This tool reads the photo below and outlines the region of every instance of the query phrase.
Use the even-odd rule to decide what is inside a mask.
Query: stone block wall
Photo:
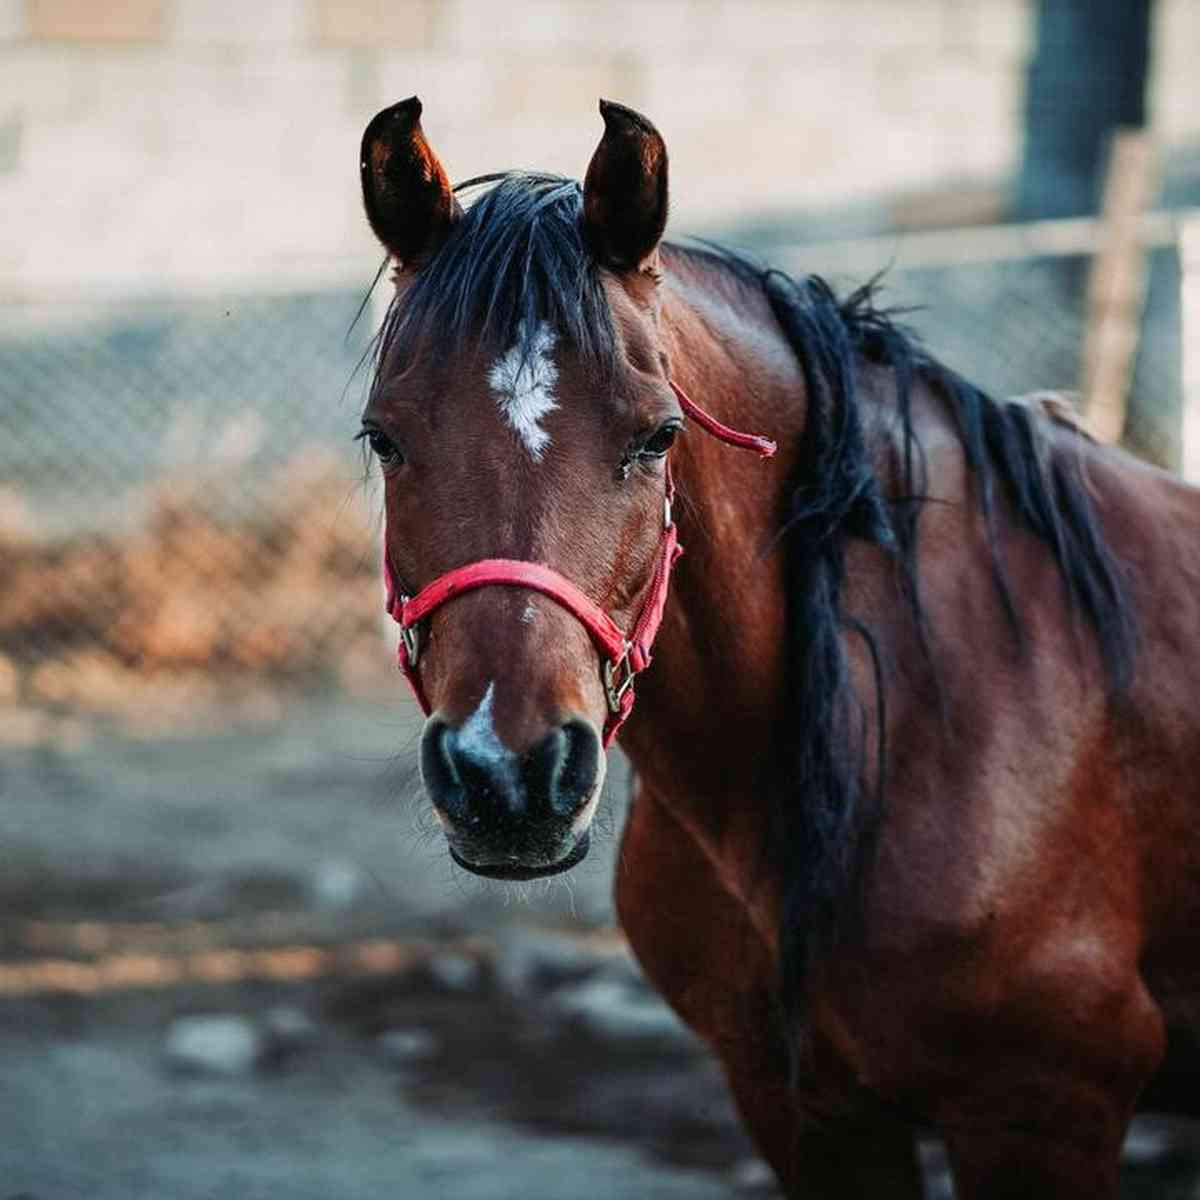
[[[581,176],[599,134],[598,96],[617,98],[651,115],[667,138],[672,157],[675,228],[692,228],[916,187],[1001,177],[1019,156],[1021,94],[1033,30],[1030,0],[394,0],[0,0],[0,299],[53,287],[192,286],[214,276],[282,272],[320,276],[324,264],[374,254],[357,206],[356,159],[360,131],[376,109],[416,91],[426,103],[426,128],[454,178],[512,166],[538,166]],[[1195,0],[1160,0],[1152,111],[1159,130],[1174,143],[1200,139],[1200,109],[1193,80],[1200,43],[1200,7]]]

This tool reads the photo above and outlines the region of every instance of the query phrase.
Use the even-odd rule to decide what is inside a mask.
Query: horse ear
[[[361,144],[360,169],[364,205],[370,226],[389,253],[406,265],[428,257],[439,246],[462,211],[453,194],[447,174],[424,136],[420,121],[423,106],[416,95],[379,112],[366,127]]]
[[[602,99],[599,106],[606,128],[589,166],[584,183],[583,231],[588,248],[602,264],[616,270],[632,270],[646,266],[664,233],[668,212],[667,153],[663,139],[649,120],[631,109]]]

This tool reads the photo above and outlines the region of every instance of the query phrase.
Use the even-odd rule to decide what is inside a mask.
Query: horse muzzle
[[[422,736],[420,754],[422,779],[447,837],[453,861],[473,873],[490,878],[524,880],[555,874],[573,867],[585,857],[589,846],[589,828],[603,784],[605,759],[597,729],[588,721],[575,717],[554,728],[528,749],[517,753],[503,745],[488,724],[481,726],[474,716],[455,728],[435,713],[428,721]]]

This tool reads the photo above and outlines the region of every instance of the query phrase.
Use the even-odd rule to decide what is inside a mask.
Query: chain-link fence
[[[1084,289],[1087,261],[1078,257],[983,264],[972,267],[914,267],[896,271],[885,292],[901,305],[913,304],[917,309],[907,318],[939,356],[996,396],[1008,396],[1046,387],[1078,393],[1082,388],[1081,350],[1085,335]],[[1128,402],[1124,438],[1125,446],[1148,460],[1173,469],[1178,466],[1180,407],[1177,255],[1174,250],[1160,250],[1151,256],[1151,287]]]
[[[254,689],[281,681],[374,683],[390,663],[381,640],[375,523],[361,457],[350,441],[363,391],[371,312],[353,323],[363,293],[340,289],[316,294],[7,311],[0,340],[0,706],[108,713],[140,723],[187,718],[234,680]],[[996,395],[1079,386],[1086,256],[895,267],[885,279],[883,302],[912,310],[905,319],[938,355]],[[1155,250],[1127,425],[1127,442],[1146,457],[1172,467],[1177,461],[1180,404],[1178,258],[1170,246]],[[790,249],[782,256],[792,269],[815,267],[845,288],[887,261],[892,249],[881,242],[868,269],[860,251],[850,264],[832,246]]]
[[[1083,359],[1087,321],[1087,280],[1093,257],[1085,253],[1035,254],[1021,251],[1019,226],[914,237],[909,247],[899,239],[780,248],[787,266],[794,271],[810,270],[826,276],[843,292],[880,272],[880,304],[900,310],[899,318],[940,358],[998,398],[1046,388],[1079,394],[1083,389]],[[1181,388],[1180,261],[1173,221],[1165,221],[1145,259],[1146,290],[1127,403],[1123,444],[1141,457],[1174,471],[1180,466]],[[1046,231],[1065,226],[1066,237],[1049,237],[1049,241],[1098,240],[1099,222],[1044,222]]]
[[[82,708],[145,722],[184,714],[220,684],[354,679],[382,662],[378,617],[380,594],[361,454],[352,446],[370,318],[353,323],[362,293],[342,292],[9,311],[0,340],[0,696],[21,705]]]

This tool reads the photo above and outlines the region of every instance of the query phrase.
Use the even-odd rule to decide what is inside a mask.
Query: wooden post
[[[1154,185],[1154,150],[1148,134],[1142,129],[1121,129],[1114,133],[1104,192],[1102,217],[1104,232],[1101,247],[1092,263],[1087,289],[1086,320],[1082,367],[1083,393],[1088,425],[1100,441],[1119,442],[1124,426],[1128,391],[1138,343],[1146,279],[1146,261],[1139,237],[1139,221]]]
[[[1200,215],[1190,215],[1181,220],[1178,239],[1181,281],[1180,306],[1181,321],[1182,443],[1181,461],[1183,476],[1189,483],[1200,484]]]

